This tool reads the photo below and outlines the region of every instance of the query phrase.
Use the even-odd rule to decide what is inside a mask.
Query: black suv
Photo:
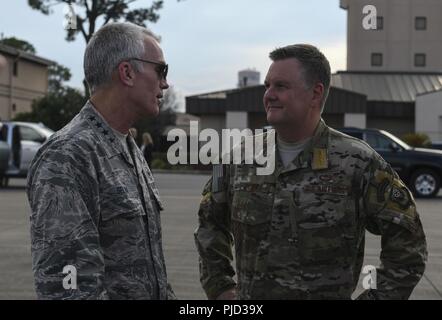
[[[438,194],[442,175],[442,150],[418,148],[413,148],[392,134],[382,130],[374,129],[344,128],[337,129],[346,134],[365,141],[385,159],[399,175],[416,197],[423,197],[427,198],[434,197]]]

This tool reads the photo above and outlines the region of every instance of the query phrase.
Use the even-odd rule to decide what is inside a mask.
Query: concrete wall
[[[415,126],[414,119],[407,119],[387,118],[367,117],[367,128],[375,128],[384,130],[398,136],[399,138],[403,135],[407,133],[411,133],[415,132]]]
[[[353,0],[349,1],[341,1],[341,6],[347,7],[347,70],[396,71],[442,71],[442,36],[442,1],[438,0]],[[365,30],[362,25],[364,15],[361,11],[365,5],[376,5],[378,16],[382,16],[384,21],[383,30]],[[414,57],[416,53],[426,53],[426,67],[414,67]],[[383,66],[379,67],[371,66],[371,53],[383,53]],[[415,30],[415,20],[417,16],[427,17],[427,30]]]
[[[427,133],[432,141],[442,141],[442,91],[435,92],[423,95],[417,96],[416,100],[415,115],[415,122],[416,132]]]
[[[14,117],[17,113],[31,111],[31,105],[33,100],[45,95],[48,89],[48,71],[46,66],[24,60],[18,60],[17,76],[12,75],[12,70],[14,62],[14,58],[10,56],[4,55],[7,61],[7,65],[4,70],[0,73],[0,118],[3,120],[9,120]],[[15,111],[12,109],[14,104],[16,106]]]
[[[266,113],[262,112],[263,113],[249,113],[248,116],[248,122],[249,128],[253,130],[257,129],[261,129],[266,126],[268,125],[266,118]]]
[[[333,128],[340,128],[344,127],[344,118],[343,114],[331,114],[323,113],[322,116],[327,125]]]
[[[247,112],[243,111],[227,111],[226,114],[226,128],[231,129],[235,128],[239,129],[243,129],[248,128],[248,116]]]
[[[199,125],[199,129],[202,130],[207,128],[211,128],[216,130],[217,132],[221,133],[221,130],[225,128],[225,118],[226,118],[225,114],[208,114],[204,115],[201,115],[200,118]]]
[[[366,128],[366,114],[354,113],[347,113],[345,114],[344,115],[344,126],[347,127],[355,127],[363,129]]]

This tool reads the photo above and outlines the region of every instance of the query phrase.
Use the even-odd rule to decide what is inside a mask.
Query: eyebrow
[[[270,82],[278,84],[290,85],[290,82],[286,80],[277,79],[273,81],[265,80],[264,81],[264,85],[268,85],[269,83]]]

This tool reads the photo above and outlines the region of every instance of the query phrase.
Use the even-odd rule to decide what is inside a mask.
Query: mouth
[[[279,110],[283,109],[283,107],[278,105],[268,105],[266,109],[267,109],[267,111],[273,110],[274,109]]]
[[[162,105],[164,100],[163,99],[163,95],[158,95],[156,96],[158,105],[160,106]]]

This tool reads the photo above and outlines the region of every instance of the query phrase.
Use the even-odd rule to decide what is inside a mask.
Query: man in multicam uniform
[[[381,266],[376,269],[377,288],[364,291],[358,299],[407,299],[423,274],[427,255],[425,237],[412,195],[396,173],[375,151],[362,141],[343,134],[328,127],[320,117],[328,93],[330,81],[330,65],[319,49],[309,45],[293,45],[277,49],[269,55],[273,62],[266,76],[264,102],[268,122],[276,129],[276,165],[272,175],[257,175],[258,164],[223,165],[215,166],[212,178],[205,186],[199,212],[199,226],[194,234],[200,257],[200,276],[203,287],[209,299],[350,299],[358,283],[364,256],[365,229],[380,237],[382,242]],[[235,248],[237,281],[232,280],[235,272],[231,265],[233,244]]]
[[[154,35],[145,29],[130,23],[113,23],[107,25],[94,34],[86,49],[84,60],[85,75],[92,95],[78,115],[65,127],[53,135],[39,151],[32,163],[28,178],[27,190],[31,209],[31,231],[33,268],[37,295],[39,299],[174,299],[175,295],[168,284],[161,240],[160,212],[163,208],[151,172],[133,138],[128,132],[136,120],[145,117],[153,117],[158,114],[163,90],[169,88],[166,80],[167,70],[162,51]],[[73,266],[76,270],[76,288],[64,285],[63,278],[69,276],[63,273],[65,266]]]

